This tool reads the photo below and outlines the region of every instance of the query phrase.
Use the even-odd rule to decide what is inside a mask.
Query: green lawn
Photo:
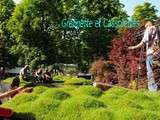
[[[160,98],[159,93],[152,93],[145,91],[136,91],[118,87],[113,87],[107,91],[103,92],[97,88],[88,85],[82,86],[65,85],[62,87],[58,87],[50,88],[52,87],[39,86],[35,87],[33,93],[28,94],[26,93],[18,95],[11,100],[2,105],[11,108],[17,112],[17,116],[23,118],[24,116],[26,120],[35,120],[33,119],[42,120],[160,120]]]

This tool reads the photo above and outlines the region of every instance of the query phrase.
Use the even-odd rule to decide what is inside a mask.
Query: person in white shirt
[[[155,82],[154,76],[152,68],[153,68],[153,57],[156,51],[154,51],[154,46],[155,44],[158,40],[158,36],[156,32],[156,28],[152,23],[151,21],[148,21],[145,26],[146,30],[145,29],[144,35],[142,40],[138,45],[129,47],[128,49],[132,49],[131,50],[143,47],[143,45],[146,45],[146,57],[147,55],[146,60],[147,75],[148,81],[148,87],[149,91],[157,91],[157,84]]]
[[[31,76],[31,71],[30,73],[29,66],[27,65],[25,65],[25,67],[21,69],[19,75],[20,75],[20,79],[22,79],[28,81],[29,81],[29,77]]]

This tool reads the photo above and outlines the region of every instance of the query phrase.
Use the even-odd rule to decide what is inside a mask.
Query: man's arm
[[[135,46],[131,46],[127,48],[131,50],[143,47],[144,43],[142,40],[140,43]]]

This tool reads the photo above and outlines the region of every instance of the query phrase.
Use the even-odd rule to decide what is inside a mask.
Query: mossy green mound
[[[54,80],[63,81],[64,84],[67,85],[87,85],[91,84],[91,80],[90,80],[83,78],[79,78],[75,76],[62,76],[58,75],[60,76],[56,76],[53,78]]]
[[[159,93],[152,93],[145,91],[136,91],[118,87],[113,87],[107,91],[103,92],[97,88],[90,86],[65,86],[57,88],[53,88],[38,86],[34,88],[33,93],[17,95],[16,97],[2,105],[2,106],[11,108],[18,113],[14,116],[21,118],[21,117],[28,118],[28,120],[35,120],[33,119],[42,120],[160,120],[160,98]]]

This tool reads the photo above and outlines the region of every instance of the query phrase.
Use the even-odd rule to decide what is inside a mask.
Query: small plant
[[[130,85],[129,83],[129,88],[136,90],[137,85],[136,80],[131,80]]]
[[[117,82],[117,76],[112,66],[112,64],[111,64],[102,58],[97,58],[99,59],[95,59],[91,65],[90,71],[93,75],[96,82],[99,82],[111,84],[116,84]]]

